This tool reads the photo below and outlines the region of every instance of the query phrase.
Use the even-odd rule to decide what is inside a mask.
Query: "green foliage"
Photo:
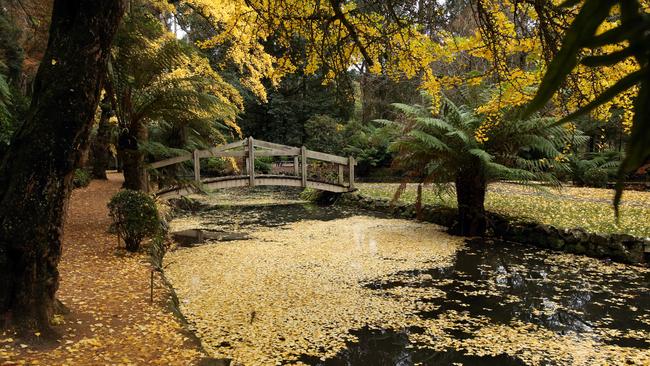
[[[318,190],[311,188],[305,188],[300,194],[300,199],[307,201],[314,201],[318,196]]]
[[[129,149],[137,148],[144,151],[150,160],[157,160],[186,154],[192,150],[208,147],[224,141],[229,136],[240,133],[234,120],[241,109],[242,101],[238,91],[211,68],[207,59],[192,45],[178,40],[166,30],[158,18],[152,14],[147,6],[141,4],[133,9],[124,20],[113,44],[111,65],[109,74],[121,133],[133,138],[140,125],[148,126],[149,141],[139,141]],[[159,173],[173,175],[172,180],[180,171],[168,169]]]
[[[201,174],[207,176],[221,176],[228,175],[228,171],[231,169],[230,164],[223,158],[214,157],[210,158],[201,160]]]
[[[277,86],[266,83],[268,94],[266,102],[260,100],[257,96],[244,92],[245,100],[245,111],[241,116],[240,124],[245,136],[254,136],[258,139],[295,146],[305,145],[308,133],[304,125],[315,115],[327,115],[341,121],[349,120],[354,108],[354,99],[350,81],[351,73],[337,75],[337,79],[330,83],[324,83],[327,70],[317,70],[315,74],[306,74],[304,68],[308,61],[305,57],[307,45],[304,40],[296,37],[289,51],[290,56],[295,65],[299,66],[295,72],[284,76]],[[278,56],[287,53],[287,48],[273,49],[273,45],[269,45],[266,49],[270,53]],[[210,58],[216,57],[210,54]]]
[[[414,180],[426,183],[434,182],[439,183],[453,181],[462,167],[473,166],[473,162],[478,159],[488,181],[504,179],[524,182],[534,180],[558,182],[552,172],[563,167],[555,160],[560,156],[562,147],[569,143],[578,144],[585,142],[585,137],[574,133],[549,118],[532,118],[527,120],[505,119],[498,122],[497,126],[488,129],[486,137],[480,140],[475,137],[483,121],[468,106],[458,106],[448,99],[444,99],[439,115],[436,119],[429,109],[418,105],[393,104],[399,112],[399,119],[395,121],[380,120],[395,137],[389,149],[397,154],[394,164],[407,172],[407,176]]]
[[[9,86],[5,77],[0,74],[0,145],[8,145],[13,132],[12,120],[12,116],[10,111],[11,101],[11,92]]]
[[[589,169],[584,173],[583,179],[584,185],[597,188],[602,188],[606,187],[608,180],[608,174],[606,170],[598,167],[594,167]]]
[[[1,72],[11,84],[18,81],[22,68],[24,57],[24,51],[19,44],[20,36],[20,30],[10,19],[7,15],[6,9],[0,12],[0,64],[2,65],[0,68]]]
[[[594,153],[582,155],[570,155],[568,163],[571,174],[571,178],[574,184],[580,186],[589,186],[600,187],[604,186],[609,178],[615,178],[621,158],[621,154],[615,151],[606,151],[599,153]],[[598,180],[594,183],[594,178],[599,175],[604,175],[604,184]],[[587,177],[587,171],[591,171],[592,179]]]
[[[20,76],[24,56],[23,51],[18,42],[19,38],[19,29],[6,17],[6,12],[0,11],[0,157],[3,155],[4,151],[8,146],[12,136],[19,124],[18,117],[24,115],[23,106],[24,103],[23,98],[17,90],[18,80]]]
[[[358,176],[365,176],[373,171],[377,171],[382,167],[388,167],[391,163],[392,159],[392,155],[389,151],[389,146],[391,142],[391,137],[382,126],[378,126],[374,123],[365,124],[357,120],[353,120],[347,123],[343,134],[346,145],[343,149],[344,155],[350,156],[354,156],[357,161],[356,172]]]
[[[271,158],[265,157],[267,158],[256,158],[254,164],[254,168],[257,173],[266,174],[270,174],[272,169],[272,162],[273,162],[272,158]]]
[[[335,154],[340,154],[344,144],[344,139],[343,132],[344,126],[337,120],[327,115],[314,115],[305,123],[304,128],[306,136],[304,145],[310,149],[323,152]]]
[[[76,169],[73,174],[74,174],[72,184],[73,184],[73,188],[81,188],[86,187],[90,184],[91,180],[91,176],[87,170],[83,169]]]
[[[126,190],[122,190],[113,196],[108,204],[109,214],[113,221],[113,225],[117,232],[125,241],[127,250],[134,252],[138,250],[143,239],[147,237],[152,237],[160,232],[160,220],[158,211],[154,200],[148,195],[140,191]]]
[[[646,31],[650,28],[650,19],[638,0],[612,1],[586,0],[565,34],[563,44],[549,66],[536,95],[529,105],[528,113],[540,108],[550,100],[579,62],[580,51],[585,48],[595,52],[604,46],[617,45],[625,45],[623,49],[606,54],[586,57],[582,59],[581,64],[591,67],[607,66],[626,62],[631,55],[640,66],[639,70],[632,71],[586,105],[564,119],[568,120],[587,113],[633,87],[638,86],[639,90],[634,103],[634,118],[630,138],[626,148],[626,155],[619,168],[618,180],[614,202],[618,215],[618,207],[622,194],[624,177],[646,163],[650,157],[650,82],[650,48]],[[599,35],[596,31],[607,19],[613,6],[620,6],[620,25]],[[568,1],[566,5],[573,6],[576,2]]]

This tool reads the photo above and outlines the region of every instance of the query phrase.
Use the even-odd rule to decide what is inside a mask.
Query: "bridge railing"
[[[244,158],[246,173],[249,178],[249,186],[256,186],[255,162],[256,157],[293,157],[294,171],[294,176],[301,178],[303,188],[307,186],[309,167],[308,159],[336,164],[338,168],[338,179],[336,184],[347,187],[350,191],[354,189],[355,171],[356,160],[352,157],[345,157],[309,150],[303,146],[299,148],[255,139],[250,137],[245,139],[205,150],[194,150],[192,154],[187,154],[155,162],[149,165],[149,169],[157,169],[193,160],[194,181],[201,182],[201,159],[215,157],[225,157]],[[345,181],[345,170],[348,170],[348,182]]]

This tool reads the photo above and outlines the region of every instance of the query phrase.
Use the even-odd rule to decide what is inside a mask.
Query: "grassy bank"
[[[547,189],[542,191],[512,184],[499,183],[490,185],[486,200],[486,210],[524,219],[533,220],[560,228],[570,228],[581,227],[591,232],[602,233],[624,233],[636,236],[650,237],[650,192],[641,192],[629,191],[625,192],[621,209],[620,222],[616,222],[612,205],[613,190],[604,189],[566,187],[559,189]],[[390,183],[364,183],[357,186],[363,195],[378,198],[392,198],[399,185]],[[435,204],[456,207],[455,197],[452,192],[438,194],[431,187],[423,189],[423,200],[425,204]],[[416,185],[409,185],[400,200],[406,202],[414,202],[416,197]]]

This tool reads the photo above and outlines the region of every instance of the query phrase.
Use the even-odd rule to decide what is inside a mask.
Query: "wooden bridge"
[[[276,186],[302,187],[338,193],[354,191],[354,170],[356,163],[353,157],[343,157],[309,150],[304,147],[294,147],[258,140],[249,137],[243,140],[219,146],[206,150],[196,150],[192,153],[156,162],[149,165],[149,169],[157,169],[193,160],[194,182],[200,184],[190,184],[162,189],[156,192],[157,196],[164,199],[183,196],[198,192],[197,186],[206,190],[212,190],[235,187]],[[244,158],[246,167],[245,174],[239,175],[201,179],[201,159],[212,157],[225,157]],[[277,157],[293,157],[293,175],[283,175],[256,174],[254,161],[258,157]],[[309,159],[335,164],[338,168],[338,178],[336,182],[330,182],[310,180],[308,175]],[[348,177],[347,182],[345,178],[346,169]]]

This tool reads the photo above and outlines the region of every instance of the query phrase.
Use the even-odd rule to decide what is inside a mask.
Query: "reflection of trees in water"
[[[359,341],[354,343],[349,343],[347,348],[332,358],[324,361],[313,358],[305,357],[301,360],[308,364],[323,366],[336,366],[340,365],[353,366],[361,365],[386,366],[408,366],[416,364],[431,365],[451,365],[455,363],[477,366],[497,365],[504,366],[517,366],[525,364],[516,358],[507,355],[489,356],[469,356],[460,351],[453,350],[437,351],[427,348],[419,349],[411,347],[408,337],[408,332],[398,332],[383,330],[372,330],[365,328],[352,333],[358,337]]]
[[[592,325],[576,313],[588,313],[587,306],[592,298],[591,292],[578,290],[586,287],[587,281],[577,277],[575,273],[562,272],[558,277],[558,271],[549,270],[549,265],[538,259],[522,261],[524,250],[500,248],[497,255],[490,255],[484,252],[480,257],[494,270],[485,272],[487,279],[495,282],[498,288],[503,294],[516,296],[520,300],[509,303],[511,314],[521,320],[539,324],[549,329],[562,332],[569,331],[582,332],[592,330]],[[539,257],[543,257],[543,253],[539,253]]]
[[[428,300],[439,306],[437,310],[419,313],[422,318],[435,318],[449,311],[468,312],[473,317],[485,316],[495,323],[507,324],[514,320],[533,323],[563,334],[567,332],[591,332],[596,328],[604,326],[622,330],[646,328],[637,315],[629,311],[628,306],[634,306],[647,313],[650,308],[650,296],[644,289],[647,282],[641,273],[637,279],[615,274],[604,275],[575,266],[547,263],[549,252],[530,247],[499,243],[489,244],[470,244],[468,249],[458,254],[453,265],[445,268],[413,271],[397,274],[398,280],[367,284],[368,288],[379,289],[399,286],[432,287],[445,291],[447,297]],[[607,299],[634,294],[626,300],[626,307],[606,304]],[[614,318],[610,324],[605,324],[602,318]]]
[[[202,221],[210,227],[222,229],[228,228],[247,229],[252,229],[258,227],[277,227],[304,220],[317,220],[326,221],[349,217],[361,214],[369,216],[386,216],[352,208],[342,207],[321,207],[307,203],[291,203],[293,204],[265,205],[218,206],[200,213]]]

